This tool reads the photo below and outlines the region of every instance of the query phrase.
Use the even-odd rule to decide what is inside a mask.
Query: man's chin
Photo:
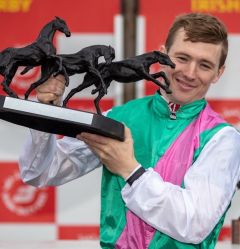
[[[181,95],[175,96],[175,95],[173,92],[170,96],[169,94],[169,97],[168,97],[170,101],[176,104],[183,105],[190,103],[191,101],[190,99],[183,95],[182,97]]]

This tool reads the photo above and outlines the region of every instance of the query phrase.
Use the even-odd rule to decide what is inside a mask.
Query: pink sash
[[[219,115],[212,110],[207,103],[206,107],[202,110],[197,119],[192,122],[179,136],[160,159],[155,166],[154,170],[159,173],[163,180],[180,186],[182,184],[184,176],[186,172],[191,165],[193,160],[193,156],[195,151],[200,145],[200,134],[205,130],[210,129],[221,123],[225,122]],[[135,214],[128,210],[126,217],[127,221],[124,229],[116,244],[115,248],[120,249],[146,249],[149,245],[152,239],[155,232],[155,229],[136,216]]]

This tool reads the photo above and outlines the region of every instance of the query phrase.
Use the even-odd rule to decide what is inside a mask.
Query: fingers
[[[106,166],[108,170],[117,175],[121,176],[125,179],[135,168],[138,163],[134,155],[133,141],[130,130],[129,128],[125,127],[125,141],[122,142],[114,139],[84,132],[76,137],[86,143],[89,147],[98,157],[102,163]]]
[[[38,101],[42,103],[49,104],[49,103],[57,101],[58,97],[54,94],[50,93],[38,93],[37,96]]]
[[[64,76],[60,74],[59,73],[56,77],[52,77],[61,83],[60,84],[64,89],[65,87],[65,85],[66,81]]]
[[[89,144],[90,142],[94,144],[97,143],[104,145],[108,144],[109,142],[114,141],[114,139],[98,135],[97,135],[90,133],[82,132],[81,134],[77,135],[77,138],[81,140],[88,141]],[[125,127],[125,140],[127,139],[131,139],[132,141],[132,137],[130,129],[126,126]]]
[[[76,137],[79,139],[84,141],[90,145],[100,144],[101,145],[105,145],[109,143],[107,142],[111,139],[110,138],[104,137],[102,136],[89,133],[86,133],[84,132],[80,134]]]
[[[37,98],[40,102],[50,104],[48,103],[53,103],[59,105],[61,102],[61,97],[63,96],[65,88],[65,79],[63,75],[59,75],[55,77],[50,77],[47,81],[40,85],[36,90],[37,94]]]
[[[96,135],[88,133],[81,133],[81,135],[79,135],[76,137],[86,143],[95,154],[98,155],[98,156],[102,162],[103,163],[105,164],[105,160],[111,156],[112,146],[111,140],[114,140],[98,135]]]
[[[63,94],[65,89],[65,81],[63,76],[61,75],[56,76],[58,77],[52,77],[50,78],[45,82],[38,87],[37,88],[37,92],[44,93],[51,93],[55,94],[59,96]]]
[[[125,140],[128,139],[132,139],[132,137],[130,129],[126,126],[125,127],[124,131],[125,139]]]

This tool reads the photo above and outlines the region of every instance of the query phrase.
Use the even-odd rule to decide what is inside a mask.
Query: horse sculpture
[[[68,38],[71,34],[66,23],[62,18],[56,17],[56,18],[44,26],[41,31],[35,42],[24,47],[20,48],[8,48],[0,52],[0,74],[4,76],[3,82],[1,83],[4,91],[11,97],[18,97],[17,94],[12,91],[9,86],[19,66],[27,66],[25,72],[36,66],[42,65],[46,59],[51,58],[58,61],[58,70],[61,71],[62,69],[61,62],[61,58],[56,55],[56,49],[53,45],[53,38],[56,31],[64,33]]]
[[[103,63],[99,64],[99,70],[104,82],[105,82],[106,88],[108,88],[113,80],[120,82],[126,83],[133,82],[145,79],[153,82],[166,91],[166,93],[171,93],[171,90],[169,88],[169,82],[164,72],[159,72],[155,74],[150,74],[149,72],[151,64],[158,63],[172,67],[170,68],[175,68],[175,64],[171,61],[168,55],[157,51],[154,51],[147,53],[124,60],[115,62],[108,64]],[[98,114],[101,114],[101,111],[99,107],[99,103],[102,97],[106,94],[104,89],[100,85],[98,80],[92,73],[87,73],[84,78],[82,84],[75,88],[71,90],[65,99],[64,98],[63,106],[66,106],[69,99],[76,93],[81,91],[86,88],[95,84],[96,88],[92,92],[92,94],[99,92],[98,96],[94,101],[95,106]],[[165,82],[165,85],[156,79],[160,77],[163,78]]]
[[[39,86],[48,79],[52,75],[56,76],[59,72],[63,74],[66,80],[66,87],[69,82],[69,76],[73,75],[87,72],[91,74],[96,76],[97,80],[100,81],[100,86],[106,94],[107,93],[106,86],[104,82],[98,69],[98,61],[99,57],[103,56],[105,60],[105,65],[109,65],[115,57],[115,50],[111,46],[101,45],[94,45],[90,46],[84,48],[76,53],[72,54],[63,54],[57,55],[61,58],[62,64],[62,71],[57,70],[58,65],[56,63],[52,58],[50,60],[46,60],[42,66],[40,79],[32,84],[25,94],[25,99],[27,99],[32,90]],[[25,69],[24,71],[21,73],[25,73]]]

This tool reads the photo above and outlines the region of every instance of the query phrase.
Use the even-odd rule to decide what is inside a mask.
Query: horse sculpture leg
[[[59,68],[58,68],[57,72],[55,72],[53,76],[55,77],[56,76],[61,72],[62,72],[63,68],[63,60],[61,56],[55,55],[51,55],[51,58],[55,58],[57,62],[58,59],[58,64]]]
[[[4,81],[1,83],[4,91],[11,97],[19,98],[18,97],[18,96],[15,92],[10,89],[10,87],[9,87],[13,78],[14,77],[18,67],[12,63],[13,64],[9,65],[5,72],[5,74]]]
[[[28,99],[29,96],[32,91],[39,86],[49,79],[54,72],[56,67],[58,66],[55,61],[49,60],[44,64],[42,65],[41,70],[41,78],[37,81],[31,84],[31,85],[27,91],[26,91],[25,95],[25,99]],[[62,70],[64,76],[66,81],[65,85],[67,86],[69,83],[69,77],[67,74],[65,67],[63,67]],[[22,73],[27,69],[25,68],[23,72]]]
[[[69,86],[69,76],[66,70],[65,66],[64,65],[61,72],[59,72],[53,73],[53,77],[55,77],[60,74],[64,74],[63,75],[65,79],[65,85],[66,87]]]
[[[4,80],[1,84],[2,84],[3,91],[7,93],[10,97],[18,98],[18,95],[11,90],[8,86],[11,81],[7,80],[8,81]]]
[[[25,99],[29,99],[28,98],[31,92],[46,81],[51,75],[47,76],[46,75],[42,77],[37,81],[31,84],[31,85],[25,93]]]
[[[78,92],[79,92],[88,87],[92,85],[94,85],[95,81],[95,75],[93,76],[89,73],[87,73],[84,78],[83,82],[78,87],[74,88],[69,92],[67,96],[64,100],[63,102],[63,106],[66,107],[67,103],[72,96]]]
[[[99,92],[98,96],[97,97],[94,101],[95,109],[96,107],[97,114],[102,115],[101,110],[99,106],[99,103],[102,98],[105,94],[105,93],[102,88]]]
[[[28,99],[29,96],[32,91],[39,86],[49,79],[53,73],[55,69],[55,65],[53,61],[51,60],[47,61],[41,67],[41,77],[36,82],[32,83],[28,89],[25,93],[25,99]],[[27,69],[26,67],[22,73]]]
[[[105,92],[102,88],[98,91],[99,93],[97,97],[94,101],[94,104],[97,112],[100,116],[102,114],[101,111],[100,107],[99,106],[100,101],[105,94]],[[110,85],[112,81],[112,79],[108,77],[109,78],[105,78],[105,80],[106,88],[107,90]],[[96,90],[99,88],[97,87],[98,88],[94,90]]]
[[[107,89],[104,81],[100,73],[96,68],[92,67],[90,67],[89,69],[89,73],[90,72],[94,74],[100,79],[101,83],[101,87],[104,91],[105,94],[107,94]]]
[[[144,67],[142,67],[140,71],[138,69],[138,73],[143,75],[146,80],[149,80],[153,82],[164,90],[167,92],[165,93],[171,94],[172,92],[169,88],[169,84],[167,85],[162,84],[161,82],[157,80],[153,77],[146,71]],[[166,83],[166,81],[167,77],[165,76],[167,75],[163,76],[164,74],[160,77],[163,77]],[[169,83],[168,79],[167,82]]]
[[[63,65],[63,67],[62,71],[65,78],[65,85],[66,87],[69,86],[69,77],[67,73],[66,69]]]
[[[33,66],[28,66],[24,68],[24,70],[19,74],[24,75],[25,74],[33,68],[35,67]]]
[[[169,89],[170,83],[170,82],[166,75],[163,71],[158,72],[153,74],[151,74],[151,77],[155,78],[155,79],[160,77],[163,78],[166,85],[166,90],[165,88],[166,93],[170,94],[173,92]]]
[[[63,107],[66,107],[68,102],[72,96],[76,94],[76,93],[81,91],[87,87],[83,86],[83,84],[79,85],[78,87],[74,88],[70,91],[66,97],[63,102]]]

